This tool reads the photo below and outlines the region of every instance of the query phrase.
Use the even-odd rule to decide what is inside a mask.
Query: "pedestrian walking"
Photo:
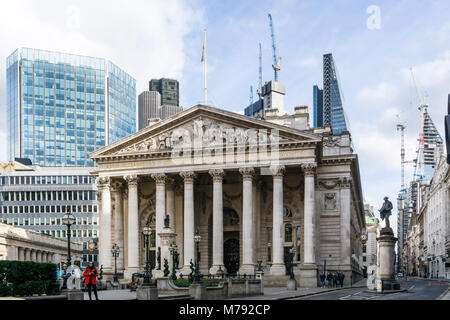
[[[332,284],[332,280],[333,278],[331,273],[329,271],[326,278],[327,280],[327,287],[330,288],[331,288]]]
[[[85,285],[87,286],[88,290],[89,300],[92,300],[91,293],[93,289],[94,293],[96,300],[100,300],[98,299],[97,290],[97,280],[98,272],[93,263],[94,262],[88,262],[88,267],[84,270],[83,275],[85,278]]]
[[[333,275],[333,288],[337,288],[338,281],[338,277],[336,271]]]
[[[320,275],[320,285],[321,287],[325,287],[325,274],[322,272]]]
[[[344,283],[344,279],[345,277],[344,273],[340,272],[339,275],[339,279],[341,287],[342,288]]]

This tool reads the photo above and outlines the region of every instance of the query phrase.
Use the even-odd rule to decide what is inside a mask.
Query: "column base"
[[[280,263],[274,263],[270,268],[270,275],[286,275],[286,268],[284,264]]]
[[[314,264],[305,264],[300,267],[300,285],[301,287],[310,288],[316,288],[318,280],[317,276],[317,272],[318,270],[316,265]]]
[[[164,271],[162,270],[152,270],[152,278],[155,279],[161,278],[165,278],[164,275]],[[170,274],[169,275],[170,277]]]
[[[179,273],[183,275],[183,278],[187,278],[191,273],[192,271],[190,267],[190,265],[184,265],[179,271]]]
[[[124,277],[124,279],[129,280],[133,279],[132,278],[132,274],[134,273],[138,273],[139,272],[139,268],[137,267],[128,267],[130,268],[126,268],[123,273]]]
[[[209,273],[212,275],[217,275],[217,273],[220,269],[223,273],[224,274],[226,274],[226,267],[225,269],[224,265],[212,265],[210,269],[209,268]]]
[[[255,266],[252,264],[244,264],[240,266],[239,270],[239,274],[242,275],[254,275],[255,273]]]

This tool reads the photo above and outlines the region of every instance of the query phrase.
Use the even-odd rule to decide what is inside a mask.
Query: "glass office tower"
[[[343,100],[337,72],[332,54],[325,54],[323,57],[323,125],[331,125],[333,134],[339,134],[344,131],[348,131],[348,128],[343,105]]]
[[[79,167],[94,166],[88,155],[98,148],[114,142],[136,131],[136,80],[112,63],[103,59],[34,49],[20,48],[7,58],[7,97],[8,137],[8,160],[12,161],[16,158],[29,158],[35,166],[74,166]]]

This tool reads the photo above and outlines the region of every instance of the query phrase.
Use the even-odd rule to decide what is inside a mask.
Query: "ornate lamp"
[[[68,269],[71,265],[71,250],[70,246],[71,230],[71,226],[76,224],[76,218],[68,211],[62,218],[62,223],[67,226],[67,238],[68,244],[67,263],[67,267]],[[64,276],[63,284],[62,289],[67,289],[67,270]]]
[[[117,258],[119,257],[120,253],[120,247],[116,244],[114,244],[111,250],[112,256],[114,257],[115,261],[115,270],[113,278],[114,283],[118,283],[117,265]]]
[[[200,235],[199,230],[198,228],[194,236],[194,241],[196,244],[196,248],[197,254],[195,272],[194,279],[194,283],[201,283],[199,270],[200,252],[199,248],[199,244],[201,240],[201,236]]]
[[[154,230],[148,225],[146,225],[143,229],[143,233],[145,240],[146,255],[145,272],[144,277],[143,286],[152,286],[150,280],[152,277],[151,268],[149,260],[149,238]]]

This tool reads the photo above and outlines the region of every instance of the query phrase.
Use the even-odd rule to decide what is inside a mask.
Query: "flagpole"
[[[204,60],[203,58],[204,66],[204,104],[207,105],[207,48],[206,50],[207,44],[207,32],[205,28],[204,31]]]

